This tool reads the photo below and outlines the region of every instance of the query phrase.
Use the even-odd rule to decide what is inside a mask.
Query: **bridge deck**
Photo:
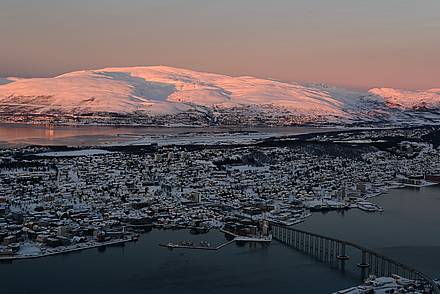
[[[354,243],[301,230],[272,223],[272,232],[273,238],[287,245],[307,254],[315,257],[321,261],[329,263],[338,267],[344,271],[346,266],[346,263],[357,258],[357,266],[360,270],[363,279],[370,274],[391,276],[393,273],[409,279],[425,281],[431,288],[433,293],[440,294],[439,286],[427,275],[409,266],[403,264],[377,252]],[[354,252],[355,258],[348,255],[349,251]]]

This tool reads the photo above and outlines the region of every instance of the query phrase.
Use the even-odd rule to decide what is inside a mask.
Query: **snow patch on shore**
[[[112,153],[112,152],[106,150],[96,149],[86,149],[82,150],[68,151],[50,152],[47,152],[35,154],[35,156],[48,157],[76,157],[87,156],[104,155]]]

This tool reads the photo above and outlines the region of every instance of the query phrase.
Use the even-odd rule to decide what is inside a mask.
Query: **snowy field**
[[[86,149],[82,150],[69,151],[51,152],[47,152],[35,154],[36,156],[47,157],[72,157],[87,156],[104,155],[112,153],[112,152],[106,150],[96,149]]]

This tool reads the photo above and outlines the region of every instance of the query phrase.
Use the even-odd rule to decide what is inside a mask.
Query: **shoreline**
[[[124,126],[86,125],[58,126],[50,127],[45,125],[25,124],[8,124],[0,123],[0,149],[2,149],[31,146],[42,146],[46,147],[63,146],[73,147],[112,146],[114,145],[119,146],[139,145],[144,141],[149,143],[153,142],[170,145],[177,141],[182,140],[182,145],[190,145],[188,136],[193,135],[195,142],[198,139],[203,141],[212,137],[212,140],[223,140],[223,138],[233,139],[238,134],[245,136],[249,139],[261,137],[261,139],[290,137],[299,136],[309,134],[314,134],[346,131],[355,129],[301,126],[271,127],[196,127],[186,126],[172,127]]]
[[[74,248],[69,248],[65,250],[54,252],[45,253],[37,255],[22,255],[4,256],[0,256],[0,263],[10,263],[16,260],[25,260],[36,259],[58,255],[69,254],[69,253],[78,252],[90,249],[123,244],[130,242],[134,242],[138,240],[133,236],[131,236],[126,238],[107,241],[106,242],[90,244],[91,245],[82,246]],[[363,198],[365,200],[375,198],[382,196],[386,197],[386,193],[387,195],[390,190],[395,190],[409,188],[407,187],[387,187],[385,191],[383,191],[371,194]],[[202,248],[208,250],[217,250],[235,241],[240,241],[236,240],[239,236],[222,228],[220,228],[217,230],[221,233],[228,234],[234,237],[234,240],[228,241],[225,243],[220,245],[220,248],[213,247],[211,248]],[[185,227],[179,228],[172,228],[158,227],[155,229],[160,230],[172,231],[176,230],[189,229]],[[305,218],[300,222],[305,222],[310,217],[314,214],[311,213]],[[360,208],[351,207],[347,210],[355,210]],[[297,224],[286,226],[289,227],[295,227]],[[317,211],[314,213],[322,213],[321,211]],[[161,244],[159,246],[169,247]],[[179,246],[178,246],[174,248],[184,248]],[[427,187],[435,186],[433,185],[428,185]],[[374,213],[380,212],[379,210]]]
[[[23,255],[19,256],[15,255],[15,256],[0,257],[0,263],[3,262],[12,262],[15,260],[24,260],[35,259],[52,256],[56,255],[60,255],[68,253],[77,252],[89,249],[115,245],[124,244],[129,242],[133,242],[136,240],[132,237],[129,238],[121,239],[104,242],[97,244],[90,245],[76,248],[72,248],[57,252],[43,253],[44,254],[34,255]]]

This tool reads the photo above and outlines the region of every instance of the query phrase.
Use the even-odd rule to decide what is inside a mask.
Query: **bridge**
[[[398,262],[388,257],[359,245],[349,242],[289,227],[282,226],[277,224],[271,224],[273,238],[305,254],[309,255],[322,262],[326,262],[331,266],[344,271],[348,268],[358,270],[362,279],[365,279],[368,275],[373,274],[377,276],[389,276],[396,274],[407,279],[424,281],[430,287],[431,293],[440,294],[440,288],[430,277],[411,267]]]

